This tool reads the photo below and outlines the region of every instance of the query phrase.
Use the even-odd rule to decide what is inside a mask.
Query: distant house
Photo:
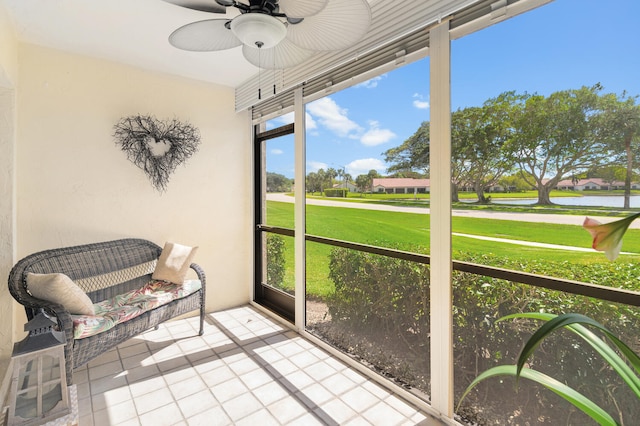
[[[333,187],[334,188],[336,189],[341,188],[346,188],[350,191],[348,192],[358,192],[356,185],[349,181],[345,183],[343,182],[334,184]]]
[[[496,183],[495,185],[491,186],[484,187],[484,193],[502,193],[514,191],[516,187],[505,187]],[[457,186],[458,192],[476,192],[475,188],[472,184],[466,183],[461,183]]]
[[[372,191],[377,193],[400,194],[422,194],[430,192],[430,179],[398,178],[373,178],[372,183]]]
[[[587,179],[566,179],[561,181],[556,185],[556,189],[561,190],[590,191],[588,190],[617,190],[625,188],[625,183],[620,181],[610,182],[606,182],[601,178],[589,178]],[[636,182],[631,182],[631,189],[640,189],[640,184]]]

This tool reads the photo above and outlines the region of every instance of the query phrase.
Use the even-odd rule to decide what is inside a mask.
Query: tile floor
[[[74,382],[77,386],[81,426],[126,425],[306,425],[428,425],[440,423],[333,357],[323,350],[250,306],[245,306],[208,315],[204,336],[197,337],[197,317],[165,323],[158,329],[129,340],[74,372]]]

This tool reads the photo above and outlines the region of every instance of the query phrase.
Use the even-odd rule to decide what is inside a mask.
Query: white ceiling
[[[240,48],[216,52],[189,52],[176,49],[168,43],[168,35],[182,25],[198,20],[231,17],[237,15],[237,8],[228,8],[227,14],[213,14],[186,9],[160,0],[0,0],[0,7],[4,7],[13,23],[19,41],[128,64],[139,68],[182,76],[232,87],[236,87],[256,73],[259,69],[245,61]]]
[[[12,22],[19,41],[122,63],[148,70],[171,74],[237,88],[258,74],[258,69],[243,58],[241,47],[215,52],[190,52],[177,49],[169,44],[168,37],[175,29],[191,22],[208,19],[230,19],[238,15],[238,9],[229,7],[226,14],[217,14],[195,11],[160,0],[0,0],[0,8],[5,9]],[[374,44],[395,39],[457,11],[480,2],[479,0],[367,0],[372,7],[373,23],[364,39],[342,52],[335,52],[338,58],[334,62],[344,61],[341,55],[350,55],[356,58]],[[551,0],[519,0],[510,4],[505,1],[501,10],[506,10],[495,21],[506,18],[509,7],[518,13],[545,3]],[[317,72],[317,67],[326,65],[322,56],[314,56],[311,60],[292,69],[305,69],[306,64]],[[491,4],[491,9],[486,16],[487,22],[481,20],[481,27],[494,23],[493,8]]]

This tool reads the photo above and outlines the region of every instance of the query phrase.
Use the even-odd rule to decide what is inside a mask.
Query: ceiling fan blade
[[[287,17],[298,18],[304,18],[312,16],[318,13],[324,9],[328,2],[328,0],[279,0],[278,4],[281,12],[286,14]]]
[[[371,23],[371,10],[367,0],[330,0],[326,6],[319,14],[305,18],[302,22],[288,26],[287,38],[295,44],[305,49],[318,50],[337,50],[346,48],[356,43],[367,33]]]
[[[226,13],[226,7],[219,4],[214,0],[163,0],[172,4],[190,9],[206,12],[213,13]]]
[[[285,38],[285,39],[275,46],[267,49],[258,49],[250,46],[244,45],[242,50],[243,54],[247,61],[256,66],[263,69],[280,69],[292,67],[301,63],[310,58],[314,52],[306,49],[301,48],[292,43]]]
[[[199,21],[187,24],[175,30],[169,37],[169,42],[175,47],[183,50],[192,51],[215,51],[224,50],[239,46],[243,43],[224,25],[230,20],[226,19],[212,19],[208,20]]]

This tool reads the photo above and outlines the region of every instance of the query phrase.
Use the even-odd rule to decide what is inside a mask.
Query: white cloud
[[[320,169],[324,169],[326,171],[328,167],[326,163],[314,161],[308,161],[306,165],[306,169],[307,174],[311,172],[316,172]]]
[[[422,109],[427,109],[431,106],[430,105],[428,101],[423,100],[424,98],[423,96],[417,93],[416,92],[413,96],[414,100],[413,101],[413,105],[415,108]]]
[[[366,146],[375,146],[383,144],[396,137],[395,133],[388,129],[383,129],[379,128],[379,123],[374,120],[369,122],[370,128],[364,133],[360,139],[361,143]]]
[[[290,112],[272,120],[282,124],[280,125],[285,125],[290,124],[294,122],[294,112]],[[317,123],[309,113],[305,113],[305,126],[307,131],[317,129]]]
[[[284,151],[280,149],[272,149],[270,152],[275,155],[280,155],[284,153]]]
[[[356,88],[365,88],[369,89],[376,88],[378,84],[383,78],[387,76],[387,74],[382,74],[382,75],[374,77],[370,79],[358,84],[353,87]]]
[[[365,129],[348,117],[348,110],[339,106],[334,100],[329,97],[325,97],[309,104],[307,108],[310,114],[317,119],[320,125],[328,129],[340,137],[347,137],[351,139],[359,140],[363,145],[371,147],[383,144],[396,137],[395,133],[388,129],[380,128],[379,123],[374,120],[369,121],[369,129]]]
[[[317,129],[317,123],[309,113],[305,113],[305,126],[307,131]]]
[[[353,133],[358,133],[363,130],[358,124],[348,118],[348,110],[339,106],[334,100],[329,97],[325,97],[311,103],[307,107],[308,111],[313,117],[317,118],[320,124],[341,137],[353,136]]]
[[[373,169],[377,171],[382,174],[386,172],[386,166],[380,159],[368,158],[366,159],[361,159],[355,160],[346,165],[345,168],[346,172],[350,174],[354,179],[359,175],[366,174]]]

